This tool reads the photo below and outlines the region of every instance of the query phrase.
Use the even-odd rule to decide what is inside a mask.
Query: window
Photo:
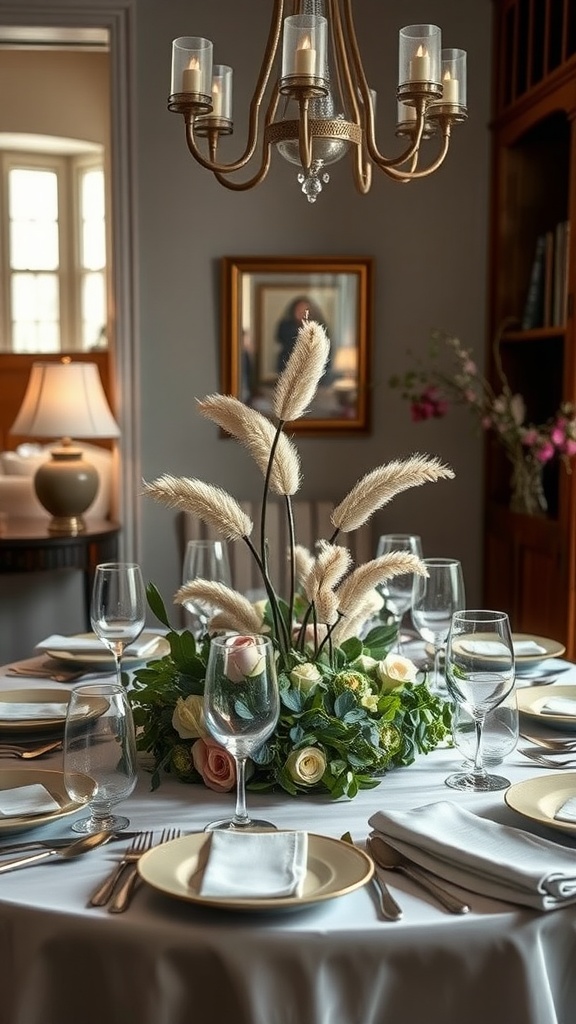
[[[104,170],[99,154],[52,155],[36,153],[3,152],[0,209],[6,229],[2,233],[2,272],[0,276],[0,307],[3,311],[0,349],[21,353],[52,353],[62,351],[88,351],[106,347],[106,246]]]

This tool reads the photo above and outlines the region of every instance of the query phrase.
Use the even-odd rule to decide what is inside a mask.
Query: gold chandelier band
[[[361,146],[363,133],[359,125],[339,119],[309,119],[309,132],[311,138],[332,138],[348,141]],[[286,121],[274,122],[266,126],[265,132],[267,144],[273,144],[288,140],[299,138],[299,122],[295,120]]]

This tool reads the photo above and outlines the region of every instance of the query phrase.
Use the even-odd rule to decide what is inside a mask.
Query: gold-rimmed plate
[[[516,668],[520,670],[535,666],[548,659],[561,657],[565,652],[565,646],[558,641],[532,634],[513,632],[512,639],[514,648]],[[488,663],[498,662],[499,658],[498,654],[492,654],[488,652],[483,655],[482,660]],[[535,650],[528,653],[522,653],[523,645],[534,644],[541,650]],[[426,644],[426,653],[434,655],[434,645]],[[475,635],[474,640],[481,640],[481,635]]]
[[[75,813],[88,801],[94,790],[95,783],[90,777],[81,773],[75,773],[74,790],[86,795],[82,801],[73,800],[69,797],[64,782],[64,773],[52,770],[38,770],[34,768],[20,769],[1,769],[0,771],[0,790],[3,791],[33,784],[42,784],[59,806],[59,809],[51,812],[31,815],[0,816],[0,832],[8,833],[25,831],[51,822]]]
[[[576,835],[576,823],[559,821],[554,816],[569,799],[576,796],[576,773],[564,771],[560,774],[549,774],[525,780],[510,786],[504,795],[506,804],[522,816],[546,826]]]
[[[56,732],[64,729],[68,705],[70,698],[70,690],[60,689],[39,688],[35,689],[0,690],[0,736],[7,732],[21,733]],[[92,718],[98,717],[108,708],[108,701],[103,697],[93,703],[93,707],[87,717]],[[48,716],[40,710],[51,704],[58,706],[60,713]],[[14,717],[14,707],[18,707],[18,717]]]
[[[102,646],[102,653],[89,651],[68,651],[62,648],[47,649],[45,653],[49,656],[59,661],[95,669],[100,669],[108,671],[114,668],[114,659],[112,654]],[[147,661],[164,657],[170,650],[169,642],[164,636],[153,633],[144,632],[141,636],[141,640],[150,639],[150,645],[143,654],[137,655],[124,654],[121,665],[125,668],[129,668]],[[93,633],[77,634],[75,639],[85,639],[90,643],[96,639]]]
[[[302,908],[347,894],[366,884],[373,875],[373,862],[364,852],[353,846],[334,838],[310,833],[308,837],[307,868],[302,895],[273,898],[253,898],[209,897],[201,895],[198,888],[202,849],[210,838],[209,832],[191,834],[153,848],[138,860],[138,870],[143,880],[152,887],[170,896],[206,907],[237,911],[276,911]]]
[[[516,692],[518,710],[530,718],[538,721],[540,725],[549,726],[566,730],[576,730],[576,685],[561,685],[556,683],[544,690],[540,687],[527,687]],[[574,701],[574,714],[562,714],[550,712],[543,710],[550,700],[558,699]]]

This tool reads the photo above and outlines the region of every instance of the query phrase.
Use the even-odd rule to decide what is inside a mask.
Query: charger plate
[[[555,819],[554,815],[567,800],[576,795],[576,772],[563,772],[559,774],[550,774],[525,780],[512,785],[504,794],[506,804],[522,816],[547,826],[576,836],[576,823],[563,822]]]
[[[538,721],[540,725],[567,730],[576,730],[576,685],[564,685],[555,684],[543,692],[541,687],[528,687],[520,690],[516,693],[518,710],[530,718]],[[570,699],[574,701],[574,715],[557,714],[543,712],[541,707],[554,698]]]
[[[85,795],[85,799],[81,801],[72,800],[68,795],[64,782],[64,773],[59,771],[27,769],[1,769],[0,771],[0,790],[6,790],[33,784],[42,784],[59,806],[60,810],[33,815],[0,816],[0,832],[8,833],[25,831],[67,816],[76,812],[88,801],[94,790],[94,780],[82,773],[74,773],[74,786]]]
[[[102,644],[102,653],[67,651],[61,648],[53,649],[48,649],[44,652],[49,656],[59,661],[108,671],[114,669],[115,662],[112,654]],[[141,639],[149,637],[151,641],[156,638],[156,643],[143,655],[136,656],[124,655],[122,659],[122,667],[127,668],[137,665],[143,662],[164,657],[170,650],[169,642],[164,636],[144,631],[141,635]],[[84,639],[93,641],[96,637],[93,633],[76,634],[75,639]]]
[[[70,690],[42,688],[0,691],[0,736],[6,732],[26,733],[47,732],[53,732],[64,728],[66,717],[65,713],[61,716],[52,718],[40,717],[34,717],[34,704],[56,703],[68,705],[70,698]],[[10,718],[2,719],[2,705],[7,703],[26,704],[30,710],[30,714],[18,719]],[[92,718],[98,717],[107,709],[108,703],[103,697],[94,707],[87,717]]]
[[[527,654],[515,654],[515,661],[517,670],[527,669],[533,667],[550,658],[558,658],[565,653],[565,646],[559,642],[551,639],[527,633],[513,633],[512,634],[513,644],[530,641],[539,645],[543,651]],[[482,660],[488,663],[498,661],[498,655],[484,654]],[[430,656],[434,654],[434,644],[426,644],[425,649]]]
[[[356,847],[331,837],[309,833],[307,866],[302,895],[276,898],[255,898],[207,897],[199,894],[201,851],[210,838],[210,834],[203,832],[191,834],[153,848],[139,858],[138,871],[143,880],[154,888],[170,896],[207,907],[237,911],[275,911],[304,908],[316,903],[342,896],[366,884],[372,877],[374,866],[370,858]]]

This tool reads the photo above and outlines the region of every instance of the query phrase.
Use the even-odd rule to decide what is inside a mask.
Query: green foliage
[[[425,679],[399,684],[373,669],[358,669],[358,658],[382,662],[395,638],[395,629],[379,625],[362,640],[353,637],[342,645],[331,665],[321,659],[317,665],[322,678],[307,689],[297,687],[283,669],[278,676],[281,704],[280,718],[274,734],[252,759],[253,772],[247,787],[254,790],[282,790],[295,796],[303,792],[322,792],[334,799],[355,797],[359,790],[374,787],[390,768],[411,764],[418,753],[430,752],[450,731],[450,708],[429,691]],[[139,733],[138,746],[153,755],[152,787],[158,785],[164,769],[185,782],[200,781],[192,763],[191,750],[195,740],[181,739],[171,722],[178,698],[202,695],[210,640],[196,641],[191,632],[170,629],[163,603],[154,587],[148,591],[156,615],[168,628],[169,654],[137,670],[130,696]],[[321,779],[310,786],[287,768],[289,754],[310,748],[325,759],[326,766]],[[295,665],[306,659],[294,656]]]

